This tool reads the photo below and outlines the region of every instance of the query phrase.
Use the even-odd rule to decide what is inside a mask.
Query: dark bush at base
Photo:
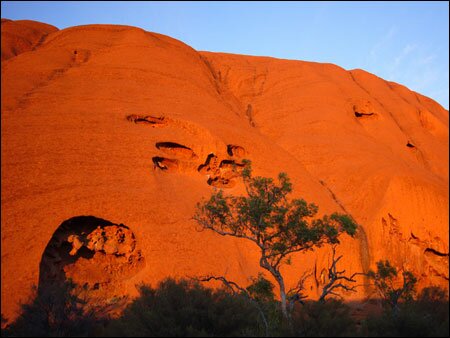
[[[243,296],[233,296],[221,290],[215,291],[203,287],[198,284],[185,281],[176,282],[170,279],[161,283],[156,290],[144,285],[140,289],[141,296],[132,303],[125,311],[120,319],[111,322],[104,331],[105,336],[153,336],[157,337],[170,336],[237,336],[256,335],[260,334],[258,319],[258,314],[255,307]]]
[[[416,301],[411,301],[400,305],[398,310],[387,309],[381,316],[368,317],[365,321],[361,332],[366,336],[406,337],[449,337],[449,305],[447,296],[445,291],[436,287],[430,287],[423,290]]]
[[[91,331],[97,322],[93,313],[86,310],[84,301],[72,293],[74,287],[70,282],[59,286],[42,288],[38,291],[34,290],[35,295],[32,301],[27,304],[22,305],[22,313],[15,322],[2,331],[2,336],[9,337],[41,337],[90,336]]]
[[[136,298],[125,310],[120,318],[107,320],[96,318],[92,311],[87,310],[83,301],[72,293],[73,287],[69,284],[57,289],[43,290],[28,304],[23,305],[23,313],[15,322],[2,331],[2,336],[16,337],[27,336],[158,336],[264,336],[266,331],[256,304],[242,295],[233,295],[223,290],[212,290],[191,282],[167,279],[156,288],[145,286],[140,287],[140,297]],[[268,323],[270,336],[449,336],[449,313],[446,292],[437,288],[429,288],[422,291],[417,300],[401,304],[396,311],[388,309],[378,316],[372,316],[363,320],[361,327],[356,325],[347,305],[331,299],[324,303],[314,302],[307,302],[303,305],[297,304],[292,314],[292,324],[284,323],[276,302],[270,301],[260,301],[259,308],[263,309]]]
[[[356,331],[355,322],[350,314],[350,308],[340,301],[331,299],[326,302],[307,302],[303,305],[297,307],[292,316],[293,328],[295,336],[300,336],[315,337],[319,336],[324,337],[343,337],[353,335]]]

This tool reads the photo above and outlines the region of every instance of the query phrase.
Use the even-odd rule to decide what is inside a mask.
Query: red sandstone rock
[[[5,19],[1,19],[1,60],[3,61],[20,54],[24,52],[30,51],[38,47],[45,39],[48,34],[59,30],[55,27],[44,23],[28,20],[16,20],[16,21]]]
[[[345,255],[340,262],[349,274],[371,268],[379,259],[388,259],[396,266],[411,269],[419,278],[420,287],[433,284],[448,287],[448,112],[433,100],[362,70],[346,71],[336,65],[197,51],[175,39],[129,26],[99,25],[79,26],[57,31],[51,29],[43,40],[33,34],[24,48],[20,39],[3,39],[3,33],[20,35],[26,30],[20,25],[2,21],[2,69],[2,313],[10,320],[17,316],[18,302],[27,299],[31,286],[39,282],[40,264],[49,241],[57,248],[67,242],[70,229],[54,233],[63,222],[76,216],[90,215],[125,224],[132,232],[141,251],[130,265],[119,243],[108,230],[97,241],[102,249],[96,249],[92,236],[88,245],[95,254],[64,266],[64,273],[80,283],[87,281],[107,294],[136,294],[135,283],[155,283],[168,276],[179,277],[210,274],[223,275],[244,285],[260,271],[257,247],[243,240],[224,237],[206,231],[200,232],[191,218],[197,202],[210,195],[214,186],[224,187],[227,193],[240,194],[245,192],[241,181],[219,164],[245,156],[252,161],[255,175],[276,177],[279,172],[287,172],[294,184],[294,197],[302,197],[319,205],[321,214],[337,211],[350,213],[362,227],[355,239],[344,237],[337,253]],[[290,289],[305,270],[317,271],[307,284],[310,297],[316,297],[324,281],[321,273],[329,263],[330,249],[325,247],[313,252],[293,256],[292,265],[283,268]],[[358,294],[345,294],[346,299],[362,299],[370,294],[371,289],[360,287]],[[169,150],[156,147],[161,142],[172,142],[191,150]],[[82,239],[72,237],[73,255],[80,254]],[[54,275],[63,258],[54,257]],[[100,274],[97,266],[104,266],[108,273]]]

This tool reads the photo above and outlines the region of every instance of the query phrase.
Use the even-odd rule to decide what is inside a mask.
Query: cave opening
[[[50,239],[42,255],[39,270],[38,296],[49,290],[58,290],[66,287],[68,283],[74,286],[74,292],[78,293],[82,290],[89,294],[89,298],[93,300],[98,304],[108,303],[111,299],[124,296],[124,284],[129,279],[134,276],[145,267],[145,261],[134,234],[128,226],[92,216],[75,216],[61,223]]]

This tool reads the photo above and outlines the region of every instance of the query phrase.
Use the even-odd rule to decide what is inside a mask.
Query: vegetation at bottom
[[[162,336],[350,336],[411,336],[424,337],[441,336],[449,337],[449,320],[448,297],[445,290],[435,287],[426,288],[414,298],[399,302],[396,307],[386,306],[376,315],[370,314],[361,320],[352,317],[352,307],[339,300],[331,298],[325,301],[308,301],[296,304],[290,311],[290,320],[286,320],[281,310],[279,301],[275,300],[270,288],[249,287],[252,299],[242,293],[233,293],[227,289],[210,289],[195,281],[166,279],[155,288],[145,285],[140,286],[140,296],[130,303],[119,318],[98,317],[98,312],[87,306],[87,302],[72,294],[73,286],[69,283],[59,289],[51,288],[39,292],[31,302],[22,306],[23,312],[17,320],[2,330],[3,337],[41,336],[60,337],[71,336]],[[260,312],[264,313],[264,322]]]

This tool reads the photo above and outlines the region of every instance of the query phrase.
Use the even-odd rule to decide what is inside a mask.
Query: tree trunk
[[[285,288],[284,281],[280,274],[277,278],[277,279],[280,289],[281,307],[283,315],[286,318],[284,319],[289,319],[287,308],[287,304]]]
[[[281,307],[283,315],[286,320],[289,320],[289,317],[287,309],[287,303],[285,287],[283,278],[280,272],[275,268],[269,264],[265,256],[264,250],[260,259],[260,266],[270,272],[279,284],[281,303]]]

